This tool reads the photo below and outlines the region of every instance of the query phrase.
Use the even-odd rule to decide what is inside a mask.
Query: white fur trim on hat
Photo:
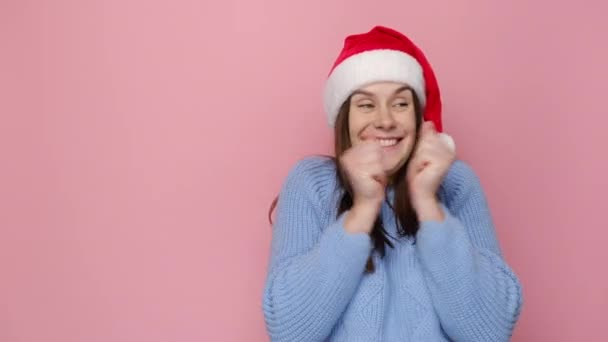
[[[415,91],[423,108],[426,102],[424,78],[422,68],[415,58],[403,52],[396,50],[379,49],[362,52],[347,58],[334,68],[327,80],[324,92],[324,105],[330,127],[334,126],[338,112],[341,106],[355,90],[372,83],[381,81],[390,82],[398,82],[407,84]]]
[[[446,133],[443,132],[438,134],[443,143],[447,145],[448,148],[454,152],[456,151],[455,143],[454,139],[449,135]]]

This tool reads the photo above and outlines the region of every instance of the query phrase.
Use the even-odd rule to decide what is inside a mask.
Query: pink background
[[[404,31],[423,47],[438,73],[445,103],[445,127],[456,139],[461,156],[477,169],[491,204],[506,258],[524,282],[525,304],[513,341],[608,341],[608,289],[606,203],[608,164],[605,150],[607,59],[604,1],[345,1],[236,0],[232,1],[30,1],[4,0],[0,2],[0,272],[0,342],[62,341],[267,341],[261,307],[261,299],[271,230],[267,222],[267,209],[292,164],[304,155],[330,152],[331,136],[321,109],[321,92],[324,79],[346,35],[382,24]]]

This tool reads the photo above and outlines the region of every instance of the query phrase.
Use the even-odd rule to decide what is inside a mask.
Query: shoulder
[[[479,177],[470,164],[462,160],[456,160],[451,166],[441,185],[440,194],[451,206],[456,206],[472,193],[481,192],[483,191]]]
[[[462,160],[458,159],[453,162],[446,176],[445,180],[451,183],[455,183],[463,185],[470,185],[473,183],[478,182],[479,179],[476,173],[470,164]]]
[[[307,196],[311,196],[318,200],[327,200],[337,188],[336,167],[334,159],[330,157],[322,156],[308,156],[297,161],[290,169],[282,187],[281,195],[286,196],[290,195]]]
[[[291,168],[288,175],[288,178],[301,178],[317,180],[321,180],[331,176],[335,176],[336,168],[335,163],[333,158],[325,156],[308,156],[297,161]]]

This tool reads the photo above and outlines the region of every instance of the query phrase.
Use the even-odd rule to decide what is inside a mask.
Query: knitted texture
[[[521,311],[522,293],[519,280],[503,259],[486,199],[477,176],[467,164],[459,160],[453,163],[438,192],[445,218],[444,222],[430,221],[422,222],[416,237],[402,237],[394,240],[395,248],[387,248],[385,258],[373,253],[374,273],[364,273],[365,265],[372,248],[369,234],[346,232],[343,225],[345,213],[337,217],[337,205],[341,195],[337,182],[334,163],[330,158],[308,157],[298,162],[291,170],[281,190],[273,230],[271,253],[263,298],[263,308],[267,331],[274,342],[319,341],[485,341],[508,341]],[[385,228],[390,235],[398,237],[395,219],[389,204],[385,202],[380,212]],[[387,202],[393,201],[394,193],[389,188]]]

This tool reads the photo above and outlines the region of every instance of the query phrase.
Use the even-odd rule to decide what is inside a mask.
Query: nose
[[[383,106],[377,112],[377,114],[375,120],[375,127],[377,128],[388,129],[394,128],[396,124],[393,114],[390,108]]]

